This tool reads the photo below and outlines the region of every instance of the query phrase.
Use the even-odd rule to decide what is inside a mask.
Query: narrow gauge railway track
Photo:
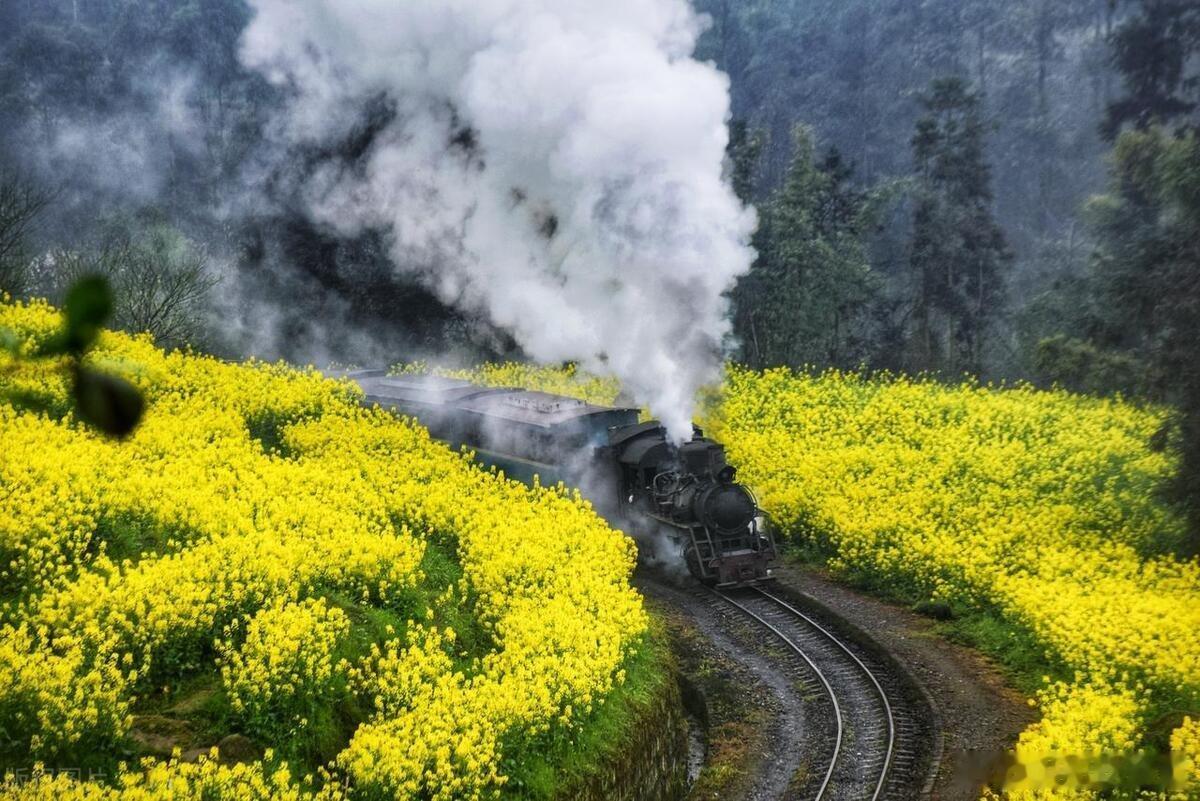
[[[883,799],[914,797],[913,786],[915,777],[918,723],[903,704],[895,705],[890,697],[888,677],[865,655],[859,656],[854,645],[845,641],[826,626],[769,590],[758,588],[710,592],[771,632],[802,664],[799,679],[808,685],[813,702],[825,706],[826,737],[811,737],[812,746],[824,749],[824,753],[811,755],[813,768],[810,778],[796,790],[805,801],[876,801]]]

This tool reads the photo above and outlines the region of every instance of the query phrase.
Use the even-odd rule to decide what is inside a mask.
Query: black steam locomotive
[[[482,387],[465,381],[435,376],[388,376],[382,369],[330,373],[356,381],[364,391],[366,401],[418,419],[436,437],[456,446],[467,445],[482,463],[503,469],[507,476],[530,482],[536,475],[543,484],[563,483],[580,488],[608,520],[635,533],[663,530],[681,551],[691,573],[703,582],[719,586],[747,585],[769,579],[777,549],[753,494],[736,481],[736,469],[726,461],[724,448],[695,429],[692,440],[675,447],[658,421],[639,422],[637,409],[600,407],[571,398],[513,388]]]

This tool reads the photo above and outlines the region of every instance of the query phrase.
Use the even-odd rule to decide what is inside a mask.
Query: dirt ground
[[[802,695],[789,676],[780,670],[778,661],[760,649],[754,640],[762,637],[753,625],[729,616],[722,616],[696,597],[668,583],[644,580],[638,582],[650,609],[666,623],[672,647],[685,681],[684,699],[691,717],[703,727],[704,760],[688,797],[689,801],[774,801],[794,796],[787,791],[811,753],[806,737],[811,736]]]

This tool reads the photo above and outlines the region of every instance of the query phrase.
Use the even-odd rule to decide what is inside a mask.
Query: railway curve
[[[755,801],[907,801],[929,797],[930,777],[938,761],[939,726],[922,690],[896,661],[852,626],[782,585],[719,591],[694,585],[687,589],[656,584],[653,594],[677,607],[691,607],[692,615],[713,638],[732,641],[740,656],[754,663],[767,684],[792,690],[790,698],[780,695],[780,702],[792,704],[793,725],[782,739],[770,741],[759,775],[745,798]]]
[[[824,717],[832,725],[823,741],[828,753],[822,759],[825,770],[814,775],[805,797],[817,801],[878,801],[885,796],[897,747],[897,721],[892,702],[881,681],[850,644],[812,617],[770,591],[758,587],[734,592],[711,591],[717,596],[760,624],[794,652],[807,668],[810,682],[815,681],[822,691],[821,697],[830,709]]]

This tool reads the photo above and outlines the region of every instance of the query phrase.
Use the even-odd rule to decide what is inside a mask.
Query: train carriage
[[[718,586],[748,585],[768,580],[777,551],[763,514],[750,490],[736,482],[736,469],[726,461],[724,448],[695,428],[692,440],[676,446],[658,421],[639,422],[638,409],[597,406],[572,398],[513,387],[483,387],[463,380],[429,375],[388,376],[384,370],[330,371],[331,376],[352,379],[364,390],[365,402],[417,419],[436,437],[455,447],[468,446],[483,464],[503,469],[508,476],[531,483],[536,475],[543,484],[562,482],[579,488],[612,523],[634,531],[665,530],[684,556],[690,572],[703,582]]]

